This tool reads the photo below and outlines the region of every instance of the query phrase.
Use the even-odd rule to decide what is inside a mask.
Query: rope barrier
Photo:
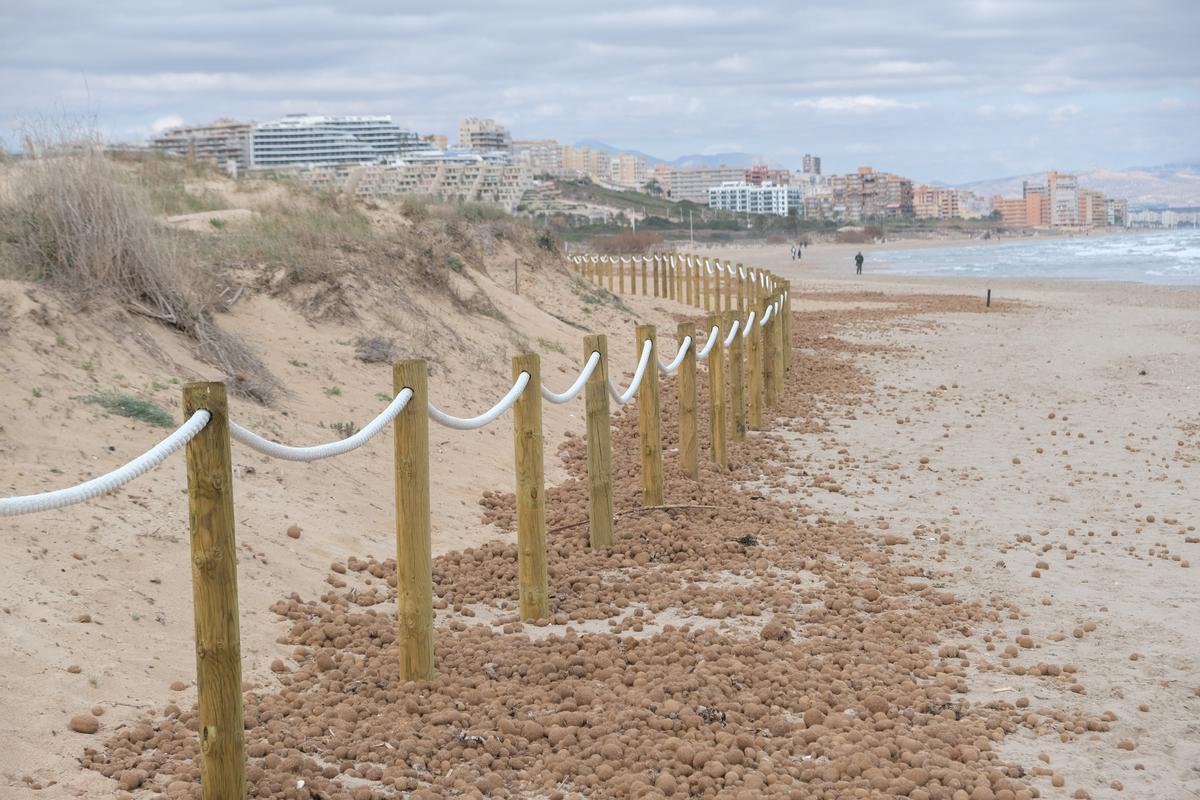
[[[409,388],[403,388],[387,407],[361,430],[343,440],[310,446],[289,446],[266,439],[231,420],[229,426],[231,438],[267,456],[289,461],[310,462],[344,454],[360,447],[380,432],[406,407],[413,394]]]
[[[674,374],[682,363],[690,346],[692,345],[692,336],[686,336],[681,343],[676,357],[669,363],[665,365],[660,359],[659,364],[660,370],[667,375]]]
[[[732,323],[730,331],[724,342],[724,346],[727,348],[735,341],[740,324],[739,320],[735,319]]]
[[[117,469],[72,487],[31,495],[0,499],[0,516],[13,516],[56,509],[80,503],[112,492],[152,469],[186,444],[206,426],[212,416],[207,410],[198,410],[174,432],[146,452]]]
[[[720,338],[719,331],[719,326],[713,326],[708,336],[706,345],[701,350],[697,352],[697,359],[702,361],[706,359],[713,348],[716,342]]]
[[[759,323],[760,326],[765,326],[770,319],[772,315],[773,309],[773,305],[768,305],[765,311],[761,321]]]
[[[529,383],[529,373],[521,372],[510,391],[493,407],[479,416],[468,418],[461,418],[447,414],[434,406],[432,402],[428,403],[428,413],[431,419],[446,427],[462,430],[469,430],[481,428],[498,418],[505,411],[513,405]]]
[[[641,355],[631,383],[624,393],[618,392],[610,378],[608,384],[609,392],[614,401],[619,405],[624,406],[632,399],[640,385],[652,353],[652,343],[648,338],[644,343]]]
[[[748,316],[747,322],[742,334],[743,338],[745,338],[749,336],[753,329],[756,314],[755,310],[751,310]]]
[[[541,388],[542,397],[549,402],[556,404],[563,404],[575,398],[582,390],[598,364],[600,359],[600,352],[593,351],[577,379],[564,393],[555,393],[543,384]]]

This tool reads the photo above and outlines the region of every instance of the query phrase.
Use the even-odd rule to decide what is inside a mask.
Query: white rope
[[[753,330],[756,314],[756,312],[752,310],[749,314],[742,334],[743,338],[748,337]]]
[[[434,406],[432,402],[428,403],[428,411],[430,418],[444,426],[460,430],[468,430],[482,428],[496,419],[514,403],[528,385],[530,377],[528,372],[521,372],[510,390],[499,402],[486,412],[478,416],[470,418],[461,418],[447,414]]]
[[[746,278],[746,274],[743,268],[738,266],[738,270],[739,278],[743,280]]]
[[[618,392],[610,378],[608,386],[610,394],[617,403],[622,406],[627,404],[633,397],[639,388],[652,353],[652,343],[648,338],[644,343],[640,359],[630,385],[623,394]]]
[[[194,412],[190,418],[170,435],[141,455],[115,470],[72,487],[31,495],[0,498],[0,517],[45,511],[77,504],[112,492],[154,468],[196,436],[209,422],[211,415],[209,411],[201,409]]]
[[[732,323],[730,331],[723,345],[728,348],[734,341],[736,339],[740,324],[740,320],[735,319]]]
[[[549,402],[556,404],[563,404],[575,398],[583,388],[599,363],[600,355],[599,351],[593,351],[577,379],[567,390],[560,394],[552,391],[543,384],[541,388],[542,397]]]
[[[713,326],[708,336],[707,342],[703,348],[697,354],[697,358],[702,361],[706,359],[716,343],[720,338],[719,326]]]
[[[765,326],[770,319],[772,315],[773,309],[773,305],[768,305],[762,319],[759,324],[761,326]]]
[[[666,374],[674,374],[682,363],[690,346],[692,345],[692,336],[685,336],[679,347],[677,355],[669,364],[664,364],[660,359],[659,364],[660,370]]]
[[[340,441],[301,447],[285,445],[266,439],[230,420],[229,425],[231,438],[259,452],[271,457],[289,461],[310,462],[344,454],[360,447],[384,429],[407,405],[413,394],[410,388],[403,388],[385,409],[358,432]]]

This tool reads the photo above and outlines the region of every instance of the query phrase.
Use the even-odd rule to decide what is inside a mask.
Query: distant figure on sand
[[[797,248],[794,244],[791,247],[791,256],[792,260],[796,260],[797,256]]]
[[[856,266],[856,274],[861,275],[863,272],[864,257],[860,250],[856,255],[854,259]]]

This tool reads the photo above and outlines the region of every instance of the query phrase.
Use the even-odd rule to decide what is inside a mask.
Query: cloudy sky
[[[936,0],[857,2],[659,2],[532,0],[513,2],[414,2],[390,0],[196,2],[107,0],[0,0],[0,138],[13,148],[27,122],[88,117],[112,140],[138,141],[169,125],[225,117],[265,120],[290,112],[386,113],[419,132],[454,133],[462,115],[491,116],[509,126],[516,138],[594,139],[668,158],[688,153],[750,152],[792,168],[806,151],[822,155],[827,173],[866,164],[923,180],[962,182],[1047,169],[1116,168],[1200,159],[1200,3],[1195,0]]]

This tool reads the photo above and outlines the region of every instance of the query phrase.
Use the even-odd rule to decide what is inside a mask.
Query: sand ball
[[[86,734],[92,734],[97,732],[99,725],[98,721],[92,714],[82,714],[74,717],[69,721],[68,725],[69,729],[75,732]]]

